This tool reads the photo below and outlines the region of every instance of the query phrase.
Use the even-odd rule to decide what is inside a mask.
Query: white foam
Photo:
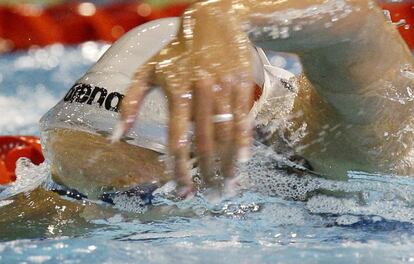
[[[285,157],[277,154],[269,147],[261,145],[254,147],[253,156],[251,160],[241,168],[241,175],[250,187],[248,187],[260,192],[261,193],[272,196],[277,196],[287,199],[305,200],[308,193],[320,188],[320,184],[318,180],[308,175],[303,176],[291,175],[283,168],[286,168],[287,161]]]
[[[146,203],[138,196],[129,196],[127,194],[123,195],[118,195],[114,197],[113,202],[115,203],[114,207],[120,210],[135,213],[142,213],[146,211],[147,209]]]
[[[414,178],[408,177],[387,175],[371,174],[359,172],[349,172],[349,181],[335,181],[304,174],[304,176],[290,175],[284,170],[278,169],[284,162],[284,158],[276,154],[268,147],[262,146],[258,147],[256,146],[253,158],[244,168],[242,173],[250,188],[266,195],[280,197],[287,199],[304,200],[306,209],[313,214],[355,215],[378,216],[388,220],[394,220],[414,223],[414,209],[412,205],[414,202]],[[337,221],[341,223],[351,223],[357,219],[339,218]],[[320,194],[328,191],[330,195]],[[300,217],[300,213],[295,215]]]

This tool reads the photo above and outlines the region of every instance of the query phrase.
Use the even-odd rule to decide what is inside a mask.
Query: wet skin
[[[253,44],[272,50],[296,53],[304,66],[304,76],[298,80],[300,87],[292,113],[294,128],[305,127],[303,136],[290,145],[296,153],[306,158],[317,172],[337,178],[343,177],[348,170],[361,170],[369,172],[393,173],[406,175],[412,173],[412,119],[413,103],[411,90],[414,85],[413,80],[400,73],[403,68],[411,69],[413,62],[412,55],[392,24],[387,22],[380,8],[371,1],[361,0],[324,1],[316,0],[258,1],[248,0],[197,1],[182,17],[182,25],[177,39],[137,71],[122,108],[122,132],[127,131],[134,121],[138,107],[151,83],[157,83],[164,87],[170,101],[170,126],[169,147],[171,154],[175,156],[175,174],[181,184],[191,189],[192,183],[188,166],[190,143],[187,137],[190,119],[194,117],[196,138],[195,143],[202,173],[207,184],[212,177],[213,160],[216,154],[220,155],[223,175],[228,179],[233,176],[233,166],[236,160],[245,160],[249,155],[248,151],[251,140],[252,122],[247,117],[253,79],[249,51],[250,40]],[[231,122],[212,123],[212,115],[232,113],[234,118]],[[276,113],[268,119],[279,118]],[[293,131],[285,131],[288,136]]]

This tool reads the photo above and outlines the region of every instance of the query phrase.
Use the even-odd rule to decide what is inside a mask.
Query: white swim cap
[[[41,119],[41,130],[45,131],[57,128],[72,129],[101,134],[105,136],[112,134],[115,125],[119,118],[119,110],[120,104],[136,70],[148,60],[174,39],[179,26],[179,18],[168,18],[150,22],[135,28],[124,35],[121,39],[114,43],[95,65],[91,67],[85,75],[75,83],[62,100]],[[129,131],[125,138],[128,143],[161,152],[165,151],[166,138],[167,108],[164,96],[160,89],[153,89],[151,93],[146,97],[138,118],[139,122]]]

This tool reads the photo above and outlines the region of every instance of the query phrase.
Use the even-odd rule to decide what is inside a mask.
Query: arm
[[[296,100],[296,113],[302,114],[296,121],[298,125],[307,124],[307,134],[297,147],[297,151],[306,157],[316,169],[328,174],[343,175],[349,170],[358,170],[404,174],[411,174],[413,166],[411,150],[414,139],[412,133],[413,124],[412,115],[414,108],[413,98],[414,80],[404,75],[404,71],[413,69],[413,56],[393,25],[385,20],[381,9],[366,1],[315,1],[299,1],[303,8],[299,11],[292,8],[294,0],[287,9],[268,12],[271,16],[262,15],[271,9],[250,4],[251,10],[244,15],[250,37],[254,43],[275,50],[293,52],[299,55],[303,65],[306,78],[301,81],[301,90]],[[289,32],[288,37],[281,35],[284,31]]]

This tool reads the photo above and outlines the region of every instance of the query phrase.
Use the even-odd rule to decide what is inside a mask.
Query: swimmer
[[[240,160],[246,160],[251,135],[246,106],[251,93],[252,79],[249,51],[250,41],[255,45],[276,51],[290,52],[298,55],[304,68],[304,75],[298,79],[299,89],[292,112],[294,129],[282,131],[289,140],[301,128],[301,136],[289,142],[293,152],[305,158],[316,172],[336,178],[345,176],[350,170],[408,175],[413,173],[413,117],[413,79],[403,74],[412,69],[413,61],[412,55],[393,25],[386,20],[381,9],[373,1],[359,0],[290,0],[284,1],[223,0],[197,2],[183,15],[181,28],[177,39],[139,70],[123,104],[121,127],[126,131],[134,118],[136,110],[148,87],[149,80],[157,80],[171,96],[170,149],[176,158],[176,177],[189,179],[188,167],[189,149],[186,135],[191,114],[190,103],[182,99],[188,94],[192,94],[196,134],[196,147],[204,177],[211,177],[215,152],[222,153],[221,161],[224,167],[231,167],[235,156]],[[233,119],[216,125],[211,121],[213,115],[232,115]],[[224,176],[232,177],[231,169],[225,169]],[[277,132],[270,143],[278,141]]]
[[[234,165],[237,160],[244,161],[249,157],[253,123],[249,117],[251,95],[255,78],[252,71],[265,72],[264,66],[261,70],[252,64],[251,44],[276,51],[289,52],[299,55],[305,74],[297,79],[298,89],[289,115],[290,126],[270,128],[271,135],[265,140],[277,150],[280,141],[290,148],[290,155],[303,157],[315,172],[335,178],[344,177],[349,170],[407,175],[412,174],[412,143],[413,79],[406,76],[413,66],[412,55],[392,24],[385,19],[381,9],[369,0],[289,0],[285,1],[219,0],[195,2],[181,18],[181,25],[176,36],[169,39],[170,44],[157,53],[147,56],[148,62],[139,68],[122,104],[121,113],[122,121],[113,132],[113,139],[119,139],[133,127],[139,109],[154,83],[162,86],[169,102],[169,152],[173,157],[174,176],[185,193],[192,191],[193,185],[190,170],[191,139],[189,135],[191,118],[195,124],[195,147],[204,182],[214,184],[215,155],[220,157],[222,175],[230,182],[234,174]],[[54,177],[59,182],[88,193],[93,186],[125,187],[153,180],[164,182],[172,178],[163,174],[165,167],[160,167],[157,153],[145,146],[139,148],[129,145],[126,140],[110,145],[103,136],[72,130],[69,124],[65,129],[45,129],[47,135],[44,140]],[[273,105],[269,99],[260,117],[262,127],[280,118],[281,105]],[[82,96],[93,94],[93,86],[79,94],[75,101],[83,101]],[[93,170],[87,165],[95,163]]]

